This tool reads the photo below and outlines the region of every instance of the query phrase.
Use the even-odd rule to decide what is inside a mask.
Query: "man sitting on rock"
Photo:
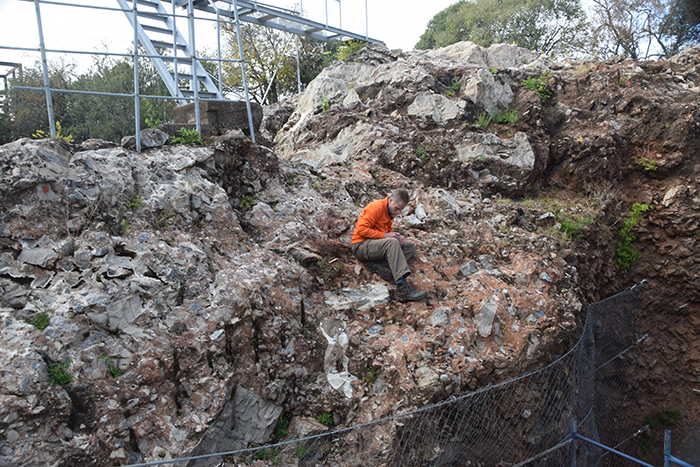
[[[398,233],[393,231],[393,223],[394,219],[408,203],[409,199],[408,193],[402,189],[396,189],[386,198],[373,201],[365,207],[359,217],[352,236],[352,250],[357,259],[364,263],[370,270],[386,280],[395,280],[397,288],[397,297],[400,302],[417,301],[423,299],[426,295],[426,291],[416,291],[405,279],[411,272],[407,266],[407,260],[417,251],[414,243],[406,241],[404,237]]]

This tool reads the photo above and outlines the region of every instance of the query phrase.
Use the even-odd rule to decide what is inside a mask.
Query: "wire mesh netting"
[[[179,465],[248,465],[262,461],[261,465],[332,466],[438,467],[443,466],[553,466],[572,465],[572,458],[577,466],[625,466],[634,464],[582,440],[572,441],[571,431],[634,456],[636,447],[627,441],[642,428],[642,422],[628,409],[638,395],[634,390],[634,351],[648,339],[673,337],[672,329],[687,313],[684,295],[651,287],[644,282],[627,291],[603,301],[590,305],[580,339],[570,351],[542,369],[500,384],[450,398],[438,404],[362,425],[255,449],[200,457]]]

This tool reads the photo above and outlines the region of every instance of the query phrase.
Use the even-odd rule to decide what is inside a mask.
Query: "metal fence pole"
[[[191,65],[192,79],[190,87],[194,94],[196,128],[197,132],[201,134],[200,108],[199,93],[199,85],[197,71],[197,56],[195,44],[194,17],[194,12],[193,1],[189,0],[188,5],[188,28],[192,50]]]
[[[251,141],[255,143],[254,127],[250,102],[249,89],[248,91],[245,60],[243,56],[243,50],[240,27],[240,22],[238,12],[238,5],[237,0],[233,0],[235,20],[236,26],[239,51],[239,56],[241,65],[242,77],[244,87],[246,104],[247,109],[250,133]]]
[[[577,422],[575,416],[571,421],[572,442],[571,451],[571,467],[576,467],[576,444],[577,426]]]
[[[140,106],[139,83],[138,52],[138,35],[137,0],[133,0],[132,16],[134,33],[134,54],[133,58],[134,64],[134,93],[135,115],[135,129],[136,151],[141,153],[140,117]]]
[[[35,0],[34,2],[36,11],[38,31],[39,34],[40,48],[42,60],[42,65],[44,84],[44,88],[51,136],[55,138],[56,136],[56,127],[54,118],[52,98],[51,94],[47,60],[46,55],[46,50],[44,41],[43,32],[40,9],[40,0]]]

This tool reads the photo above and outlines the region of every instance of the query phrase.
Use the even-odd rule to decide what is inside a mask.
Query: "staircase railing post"
[[[234,13],[239,51],[239,56],[241,65],[242,79],[244,87],[246,104],[251,141],[255,143],[254,127],[250,102],[250,97],[247,83],[246,64],[243,54],[243,50],[240,27],[240,22],[238,12],[238,5],[237,0],[233,0],[234,8]]]
[[[132,14],[134,34],[134,52],[133,56],[134,68],[134,94],[135,116],[135,131],[136,147],[137,153],[141,151],[140,119],[140,105],[139,82],[138,51],[138,20],[137,16],[138,12],[137,7],[137,0],[133,0]]]
[[[44,85],[46,104],[47,102],[47,110],[51,136],[54,138],[56,137],[56,128],[53,109],[52,97],[50,87],[50,83],[46,53],[46,49],[44,40],[40,9],[40,0],[34,0],[36,12],[42,62],[42,66]]]

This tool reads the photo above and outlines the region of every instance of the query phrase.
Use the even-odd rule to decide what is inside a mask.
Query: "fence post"
[[[664,467],[669,467],[670,465],[671,447],[671,434],[670,430],[665,430],[664,443]]]
[[[576,417],[573,417],[571,421],[571,436],[572,440],[571,451],[571,467],[576,467],[576,446],[577,426]]]
[[[50,81],[48,71],[48,67],[46,53],[46,49],[43,34],[43,30],[40,11],[40,0],[34,0],[35,5],[39,37],[40,45],[45,94],[51,137],[56,138],[56,130],[50,86]]]
[[[140,95],[139,90],[140,86],[139,79],[139,71],[138,62],[139,58],[138,47],[138,19],[137,0],[133,0],[133,14],[134,44],[134,54],[133,58],[134,66],[134,88],[135,122],[135,127],[136,151],[140,153],[141,151],[140,117]]]

